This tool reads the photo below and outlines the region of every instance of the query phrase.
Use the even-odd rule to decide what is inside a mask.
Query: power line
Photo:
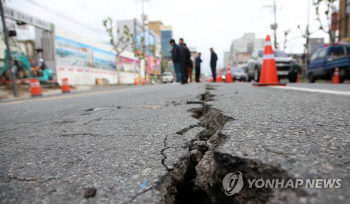
[[[36,1],[30,0],[26,0],[26,1],[35,5],[49,11],[58,16],[64,19],[77,24],[94,32],[105,36],[109,36],[104,32],[99,31],[95,28],[89,27],[90,26],[86,25],[79,21],[75,20],[74,20],[71,18],[66,16],[61,13],[58,13],[58,12],[46,7],[47,6],[44,6],[35,2]]]

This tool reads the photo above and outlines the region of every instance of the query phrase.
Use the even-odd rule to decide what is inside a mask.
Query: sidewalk
[[[4,101],[16,99],[22,99],[31,98],[30,88],[30,84],[21,84],[18,89],[19,97],[14,97],[11,85],[1,85],[0,88],[0,101]],[[54,87],[41,87],[43,97],[44,96],[54,95],[57,94],[62,93],[61,87],[60,86],[56,86]],[[95,87],[92,85],[80,85],[78,86],[71,86],[71,90],[72,92],[79,91],[83,91],[92,89]]]

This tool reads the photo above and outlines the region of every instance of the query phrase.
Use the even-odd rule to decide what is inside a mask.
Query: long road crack
[[[254,204],[266,203],[268,200],[277,203],[287,203],[281,191],[286,191],[285,193],[296,197],[307,196],[305,192],[299,189],[282,189],[276,193],[271,190],[273,189],[257,188],[248,189],[248,187],[244,187],[237,196],[226,196],[222,186],[222,179],[229,173],[239,171],[253,179],[267,178],[284,179],[294,178],[278,166],[266,164],[261,161],[257,161],[246,158],[235,157],[231,155],[227,155],[216,151],[216,147],[224,143],[228,136],[220,132],[226,123],[235,119],[224,115],[221,111],[212,107],[206,102],[214,100],[214,95],[209,92],[215,88],[211,86],[207,86],[205,92],[199,96],[201,103],[195,102],[203,107],[190,109],[189,112],[193,112],[192,117],[199,120],[199,126],[206,128],[196,135],[196,139],[191,141],[189,145],[185,148],[188,154],[177,161],[175,168],[169,169],[165,164],[166,157],[165,150],[171,148],[167,146],[168,135],[164,140],[164,147],[161,152],[164,158],[161,163],[167,168],[168,174],[163,177],[157,188],[162,194],[162,203],[175,203],[179,204],[186,203],[196,203],[200,204],[219,203],[230,203],[241,204],[250,203]],[[184,134],[194,127],[190,126],[178,132]],[[250,186],[246,182],[244,186]]]

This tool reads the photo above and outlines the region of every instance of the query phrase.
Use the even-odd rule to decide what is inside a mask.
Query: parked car
[[[247,74],[240,68],[233,68],[232,71],[232,76],[234,80],[241,81],[247,81]]]
[[[339,71],[340,82],[342,83],[346,78],[350,80],[350,45],[334,45],[324,48],[318,49],[313,53],[307,66],[306,75],[308,78],[310,83],[314,83],[316,79],[321,78],[327,79],[331,79],[334,73],[335,68],[338,67]]]
[[[293,58],[289,57],[282,51],[278,50],[274,50],[275,62],[276,60],[277,74],[279,79],[283,79],[287,78],[291,82],[296,82],[298,73],[298,66]],[[248,80],[249,82],[252,78],[253,79],[258,83],[260,79],[261,67],[262,69],[264,51],[263,49],[259,49],[259,50],[254,51],[251,57],[248,62],[247,69],[247,74]]]
[[[168,82],[172,83],[174,81],[174,77],[172,73],[170,72],[164,72],[162,73],[162,77],[161,79],[162,83],[166,83]]]

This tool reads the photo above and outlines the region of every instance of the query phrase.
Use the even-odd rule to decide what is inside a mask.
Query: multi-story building
[[[162,56],[169,59],[171,56],[170,49],[171,51],[172,47],[170,44],[170,41],[173,37],[173,31],[171,26],[161,26],[161,46]]]
[[[309,49],[308,47],[310,54],[314,53],[314,51],[322,47],[323,45],[324,47],[324,38],[309,38]]]
[[[226,51],[225,50],[223,57],[224,55],[223,59],[224,57],[223,62],[224,67],[226,67],[229,62],[230,64],[230,52]]]
[[[163,26],[163,23],[160,21],[149,21],[148,24],[149,29],[153,31],[158,35],[161,36],[161,26]]]
[[[123,35],[124,31],[124,27],[127,26],[130,34],[133,34],[134,38],[135,43],[136,41],[136,45],[140,50],[142,49],[142,45],[141,40],[143,35],[143,31],[142,22],[141,22],[135,18],[134,19],[128,20],[123,20],[117,21],[117,29],[119,29],[119,35]],[[133,49],[130,42],[127,46],[125,50],[132,52],[133,52]],[[145,32],[147,29],[146,24],[145,26]],[[119,37],[120,36],[117,36],[117,40]]]
[[[229,61],[230,62],[232,66],[240,66],[239,62],[243,62],[246,60],[242,59],[241,59],[243,55],[240,55],[240,60],[239,58],[238,60],[238,54],[241,53],[251,53],[255,51],[253,50],[259,49],[263,49],[264,47],[265,40],[263,39],[255,39],[255,34],[253,33],[245,33],[243,37],[239,39],[234,39],[232,43],[230,48]],[[245,57],[247,55],[245,54],[244,54]],[[227,64],[224,65],[227,66]]]
[[[254,50],[260,49],[264,49],[265,47],[265,39],[255,39],[254,42]]]
[[[245,64],[247,64],[248,61],[251,57],[252,53],[251,53],[245,52],[247,53],[237,53],[236,56],[236,62],[238,62],[234,65],[237,67],[241,66]]]
[[[339,40],[341,41],[345,41],[345,38],[350,38],[350,0],[340,0],[339,3]],[[349,41],[349,39],[346,40]]]

